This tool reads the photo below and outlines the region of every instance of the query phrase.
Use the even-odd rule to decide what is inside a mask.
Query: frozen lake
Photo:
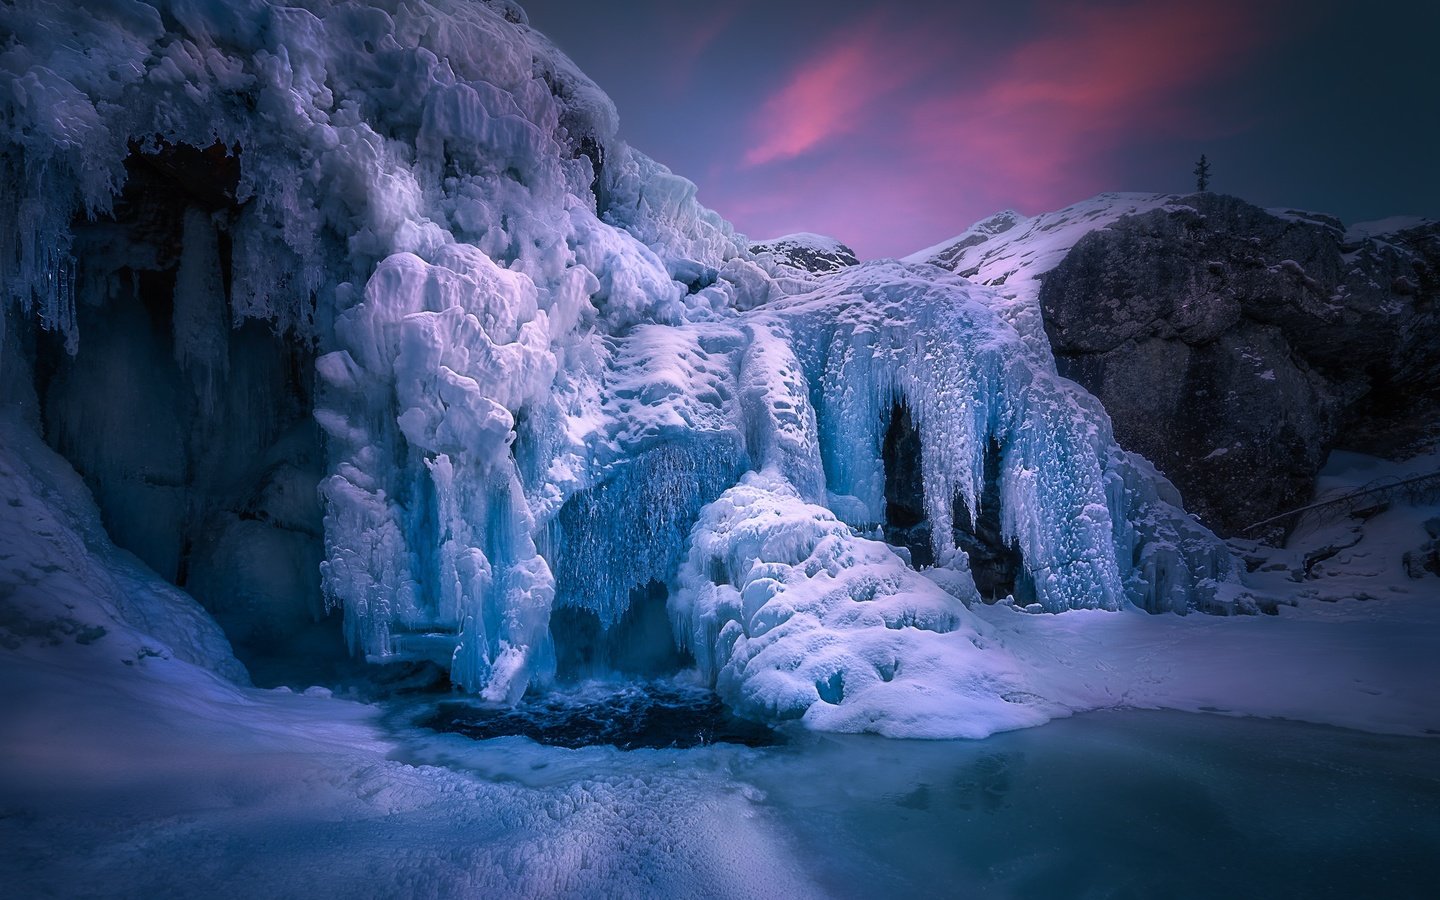
[[[603,774],[697,778],[701,791],[742,791],[753,814],[789,846],[778,849],[821,894],[840,897],[915,896],[1011,897],[1440,896],[1436,856],[1440,843],[1440,739],[1383,736],[1286,721],[1153,711],[1105,711],[975,741],[897,741],[874,737],[792,733],[777,746],[754,748],[725,743],[683,750],[556,749],[511,737],[472,742],[453,736],[407,740],[414,761],[437,762],[544,790]]]

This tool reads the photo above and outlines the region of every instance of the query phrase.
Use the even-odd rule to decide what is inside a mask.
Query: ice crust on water
[[[928,267],[878,262],[817,279],[746,251],[744,238],[695,199],[695,186],[620,141],[614,105],[510,5],[435,0],[400,3],[162,0],[95,5],[19,0],[0,11],[17,44],[0,58],[0,104],[6,118],[0,172],[16,189],[0,200],[0,278],[10,299],[76,344],[75,302],[105,304],[117,261],[73,246],[71,221],[111,210],[130,154],[216,146],[241,162],[234,209],[225,216],[186,212],[175,302],[173,352],[199,401],[247,365],[226,355],[222,329],[256,319],[315,351],[316,418],[326,437],[323,586],[329,602],[342,607],[352,649],[376,658],[429,656],[449,665],[456,684],[505,703],[553,679],[552,610],[573,606],[610,627],[624,616],[634,590],[668,584],[675,633],[736,708],[759,717],[800,717],[815,727],[915,735],[976,734],[1039,720],[1040,706],[1014,702],[1018,669],[965,607],[979,600],[953,535],[953,500],[978,512],[988,446],[1001,447],[1002,530],[1019,547],[1039,609],[1203,608],[1235,570],[1222,545],[1186,517],[1164,478],[1117,448],[1100,405],[1057,376],[997,293]],[[894,403],[904,402],[919,428],[926,508],[938,569],[925,578],[883,545],[857,534],[885,520],[883,437]],[[221,229],[231,245],[228,295],[218,268]]]

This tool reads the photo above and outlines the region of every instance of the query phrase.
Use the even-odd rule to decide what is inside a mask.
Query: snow
[[[7,845],[0,866],[12,895],[325,896],[641,896],[657,890],[667,896],[820,896],[792,865],[784,835],[718,764],[678,768],[652,755],[627,766],[614,751],[589,754],[578,768],[565,756],[512,739],[487,752],[491,775],[393,759],[401,750],[374,708],[316,695],[226,689],[191,675],[170,679],[146,670],[105,677],[63,666],[17,664],[7,657],[0,665],[8,690],[0,705],[8,725],[0,736],[0,799],[7,814],[0,824]]]
[[[956,598],[905,566],[885,544],[856,537],[823,508],[800,502],[787,481],[772,472],[749,475],[706,508],[680,576],[682,591],[671,604],[681,642],[695,654],[701,675],[716,685],[722,700],[742,715],[773,721],[800,718],[813,729],[868,732],[907,737],[979,737],[995,731],[1038,723],[1046,717],[1019,700],[1021,677],[1005,654],[985,651],[986,642]]]
[[[1338,232],[1343,230],[1342,224],[1333,216],[1324,213],[1288,208],[1267,208],[1267,213],[1283,221],[1296,222],[1309,225],[1318,225],[1326,227]]]
[[[762,252],[766,250],[777,250],[789,248],[803,249],[818,253],[833,254],[848,253],[848,248],[838,240],[830,236],[807,232],[797,232],[770,239],[752,241],[750,246],[753,252]]]
[[[249,681],[244,669],[232,656],[229,643],[209,615],[190,596],[159,579],[132,555],[115,547],[107,536],[88,489],[70,466],[39,439],[30,426],[9,410],[0,410],[0,482],[6,514],[0,523],[0,643],[9,666],[69,657],[72,651],[95,662],[97,667],[149,665],[207,670],[241,684]]]
[[[1434,219],[1412,216],[1394,216],[1378,220],[1355,223],[1346,228],[1343,240],[1347,243],[1356,243],[1419,227],[1432,223]]]
[[[755,256],[758,263],[780,284],[795,290],[806,290],[806,282],[860,262],[852,249],[832,237],[806,232],[801,232],[750,244],[749,251]]]
[[[1028,217],[1009,209],[973,225],[960,235],[905,257],[904,262],[937,265],[981,284],[996,287],[994,307],[1025,338],[1030,350],[1043,359],[1051,359],[1049,344],[1043,329],[1039,301],[1040,277],[1055,267],[1084,235],[1105,228],[1124,217],[1180,204],[1178,195],[1108,192],[1056,211]]]

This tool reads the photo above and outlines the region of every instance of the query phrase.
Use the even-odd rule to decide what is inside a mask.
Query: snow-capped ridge
[[[780,262],[810,272],[822,274],[836,271],[845,267],[858,264],[858,258],[852,249],[833,237],[807,232],[800,232],[767,240],[750,242],[749,251],[762,258],[772,258]]]
[[[1377,220],[1353,223],[1344,230],[1344,242],[1355,243],[1433,225],[1437,221],[1433,218],[1414,216],[1393,216]]]

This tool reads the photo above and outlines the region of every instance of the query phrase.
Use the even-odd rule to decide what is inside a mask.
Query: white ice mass
[[[1008,308],[992,290],[926,266],[876,262],[816,278],[750,253],[728,224],[696,202],[694,186],[624,144],[611,101],[506,3],[114,2],[84,6],[24,0],[5,9],[4,28],[21,38],[4,56],[6,128],[2,268],[11,331],[26,327],[25,310],[87,362],[77,307],[102,307],[130,291],[155,248],[79,245],[71,223],[112,213],[134,158],[184,145],[239,162],[232,208],[185,211],[174,294],[173,355],[199,408],[214,406],[217,382],[244,377],[250,361],[228,354],[226,332],[254,319],[314,353],[314,417],[324,432],[322,587],[326,604],[342,605],[351,648],[372,658],[434,657],[463,688],[504,703],[555,678],[557,609],[583,610],[608,634],[652,584],[664,586],[676,638],[739,711],[837,729],[970,736],[1032,721],[1038,713],[1012,709],[1014,659],[982,638],[970,607],[980,602],[963,536],[988,512],[1020,564],[1007,592],[1035,610],[1223,611],[1234,605],[1236,568],[1224,546],[1185,515],[1166,480],[1115,445],[1104,411],[995,311]],[[897,553],[874,541],[887,520],[887,465],[918,468],[927,536]],[[96,441],[127,441],[113,422],[71,440],[80,459]],[[885,459],[887,428],[910,428],[909,460]],[[252,423],[237,421],[211,439],[243,443]],[[92,453],[90,476],[125,455]],[[26,342],[12,335],[3,353],[23,356]]]

